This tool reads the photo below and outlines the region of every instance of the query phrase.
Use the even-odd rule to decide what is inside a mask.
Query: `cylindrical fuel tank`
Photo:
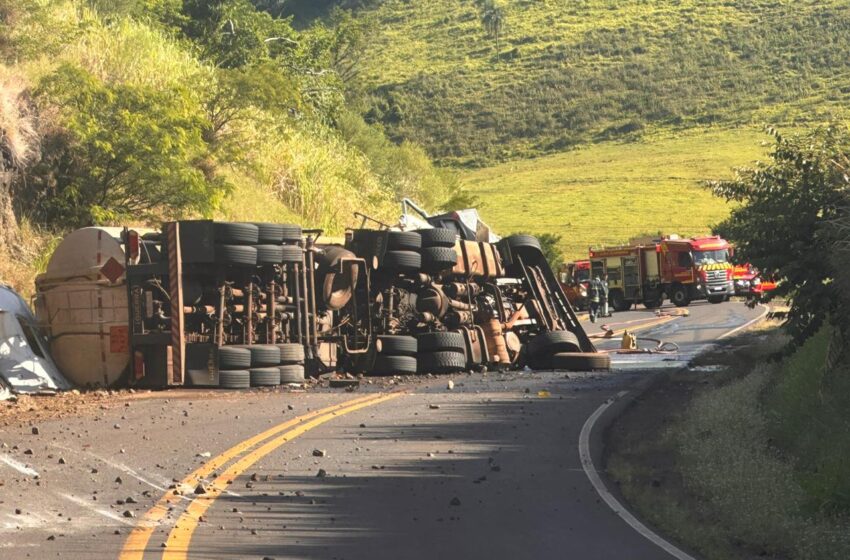
[[[46,326],[49,337],[52,357],[65,377],[79,386],[112,386],[126,373],[130,360],[128,341],[128,305],[124,251],[120,242],[121,228],[90,227],[78,230],[65,237],[51,256],[46,272],[36,279],[36,315],[40,323]]]

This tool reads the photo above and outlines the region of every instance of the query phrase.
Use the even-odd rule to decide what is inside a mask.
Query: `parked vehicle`
[[[206,220],[169,222],[157,231],[88,227],[68,235],[53,253],[45,273],[37,279],[36,312],[48,329],[53,356],[63,373],[79,386],[218,386],[235,388],[301,382],[304,377],[337,370],[378,375],[455,372],[473,369],[530,367],[583,370],[608,369],[609,356],[597,352],[581,326],[535,238],[522,234],[499,240],[472,210],[431,216],[406,200],[401,224],[393,228],[362,215],[362,227],[348,231],[344,244],[323,243],[320,230],[303,230],[299,225],[216,222]]]
[[[590,249],[591,275],[607,273],[609,285],[609,303],[617,311],[624,311],[641,302],[648,308],[656,308],[662,305],[665,297],[678,306],[687,306],[693,300],[706,299],[712,303],[720,303],[735,293],[732,277],[732,266],[729,262],[729,244],[719,236],[682,239],[676,235],[656,240],[643,240],[619,247]]]
[[[565,264],[560,272],[560,281],[563,289],[571,305],[578,310],[584,310],[588,309],[588,288],[590,280],[591,265],[589,260],[580,260]]]

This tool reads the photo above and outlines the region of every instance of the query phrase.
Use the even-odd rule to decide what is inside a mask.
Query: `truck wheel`
[[[663,298],[660,297],[656,299],[652,299],[644,300],[643,305],[648,309],[656,309],[661,307],[663,303]]]
[[[446,228],[434,228],[432,229],[418,230],[417,232],[421,238],[423,248],[436,247],[454,247],[457,239],[457,236],[455,232]]]
[[[217,244],[215,247],[215,259],[217,263],[226,265],[239,266],[247,266],[252,267],[257,265],[257,250],[254,246],[222,244]]]
[[[385,255],[383,262],[383,266],[390,269],[394,269],[403,272],[418,272],[421,268],[422,261],[419,253],[412,251],[402,251],[388,251]]]
[[[255,247],[257,251],[257,265],[273,265],[280,264],[283,260],[283,246],[279,245],[270,245],[267,244],[263,245],[256,245]]]
[[[457,264],[457,253],[454,248],[444,247],[430,247],[421,250],[422,270],[429,272],[438,272],[452,268]]]
[[[433,373],[438,374],[459,372],[465,370],[467,361],[465,354],[461,352],[445,351],[439,351],[428,353],[420,353],[418,357],[418,373]]]
[[[465,352],[466,348],[465,338],[462,333],[452,332],[434,332],[421,334],[417,338],[420,352],[450,351],[459,352]]]
[[[259,243],[264,244],[281,244],[285,242],[297,242],[302,240],[302,231],[300,226],[293,224],[263,223],[253,223],[258,227],[259,233]]]
[[[250,385],[253,387],[276,386],[280,385],[281,379],[281,373],[279,367],[264,367],[260,368],[252,368],[250,371]]]
[[[710,296],[707,298],[710,304],[718,304],[722,303],[727,300],[726,299],[727,296],[724,294],[725,295],[715,296]]]
[[[213,228],[214,238],[217,243],[244,245],[253,245],[259,243],[259,228],[254,224],[248,223],[226,222],[213,222]]]
[[[410,336],[388,335],[378,336],[380,350],[380,354],[391,356],[410,356],[415,357],[417,353],[418,347],[417,339]]]
[[[299,264],[303,262],[304,256],[304,252],[301,247],[294,245],[282,245],[280,248],[282,257],[280,263],[295,263]]]
[[[678,307],[684,307],[688,306],[690,302],[690,298],[687,289],[684,285],[678,284],[673,287],[670,297],[671,302]]]
[[[317,273],[317,282],[322,303],[328,310],[338,310],[344,307],[351,299],[358,280],[359,268],[354,264],[350,264],[340,273],[339,265],[342,259],[355,258],[353,253],[339,246],[329,246],[324,248],[324,252],[316,257],[319,267]]]
[[[219,387],[230,389],[246,389],[250,388],[251,375],[248,370],[223,370],[219,372]]]
[[[387,247],[389,250],[418,251],[422,246],[422,237],[415,231],[410,232],[394,231],[390,231],[388,235],[388,243]]]
[[[542,249],[539,241],[535,236],[524,234],[517,234],[505,238],[503,242],[515,252],[522,253],[533,251],[542,254]]]
[[[370,371],[371,374],[381,376],[415,374],[417,371],[417,358],[410,356],[396,356],[380,354],[376,356],[374,364]]]
[[[625,299],[624,295],[622,291],[623,290],[615,289],[610,292],[609,297],[609,301],[611,306],[615,311],[620,312],[624,312],[629,310],[632,306],[632,302]]]
[[[604,353],[557,353],[552,358],[552,368],[573,371],[595,371],[599,370],[606,371],[610,370],[611,359],[609,355]]]
[[[251,364],[251,352],[246,348],[241,347],[223,346],[218,349],[218,366],[220,370],[238,370],[250,368]]]
[[[287,364],[289,365],[283,365],[278,368],[280,375],[280,384],[300,384],[304,382],[305,378],[304,365]]]
[[[527,356],[529,364],[533,367],[545,368],[549,366],[551,358],[554,354],[564,352],[580,352],[581,350],[577,337],[572,332],[566,331],[552,331],[538,334],[529,341],[527,348]]]
[[[275,366],[280,365],[281,357],[280,349],[275,345],[257,344],[259,345],[240,345],[234,347],[247,349],[251,355],[251,368],[257,368]]]
[[[305,359],[304,347],[300,344],[294,343],[284,343],[276,345],[280,353],[280,364],[284,365],[297,364],[303,364]]]

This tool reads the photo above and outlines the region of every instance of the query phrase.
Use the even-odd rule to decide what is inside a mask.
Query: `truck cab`
[[[707,299],[710,303],[719,303],[734,295],[734,286],[732,274],[733,266],[729,261],[730,249],[728,242],[718,236],[685,239],[667,238],[660,243],[662,272],[667,289],[667,293],[672,302],[678,306],[685,306],[693,300]]]

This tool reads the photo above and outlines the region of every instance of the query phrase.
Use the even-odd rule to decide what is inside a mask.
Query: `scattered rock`
[[[450,505],[455,506],[460,506],[461,504],[461,502],[459,498],[458,497],[454,497],[450,502]]]
[[[202,495],[208,493],[208,489],[204,482],[200,482],[195,488],[194,490],[194,494],[198,495]]]
[[[253,473],[250,477],[250,481],[255,482],[259,481],[259,477],[257,473]]]
[[[33,455],[33,450],[28,448],[23,453],[26,455]]]
[[[113,481],[118,484],[122,484],[123,482],[122,478],[119,476]]]
[[[291,411],[295,409],[293,405],[289,404],[288,406],[287,404],[287,409]]]
[[[447,389],[449,390],[453,390],[454,388],[454,384],[453,380],[449,380],[447,383]]]
[[[64,458],[60,457],[58,460],[58,464],[64,465],[65,463],[66,465],[66,460]]]
[[[16,515],[20,515],[24,512],[19,508],[17,508],[14,510]]]
[[[196,457],[203,458],[207,458],[211,457],[211,452],[206,451],[208,452],[203,452],[196,454]]]
[[[128,497],[123,501],[127,504],[135,504],[138,502],[132,497]]]
[[[114,424],[113,428],[117,430],[117,429],[121,429],[121,428],[120,424],[116,423],[117,424]]]
[[[311,454],[315,457],[325,457],[328,455],[327,454],[326,450],[314,449]]]
[[[40,433],[39,428],[34,426],[33,428],[32,426],[32,434],[35,435],[39,435]]]
[[[326,473],[325,469],[319,469],[316,475],[316,477],[321,478],[327,477],[327,471]]]
[[[126,518],[133,518],[135,517],[135,513],[129,510],[125,510],[122,515]]]
[[[430,404],[429,407],[429,409],[436,410],[436,409],[440,409],[440,405],[434,404]]]
[[[99,472],[97,468],[92,468],[90,471],[91,474],[98,474],[98,472]]]

